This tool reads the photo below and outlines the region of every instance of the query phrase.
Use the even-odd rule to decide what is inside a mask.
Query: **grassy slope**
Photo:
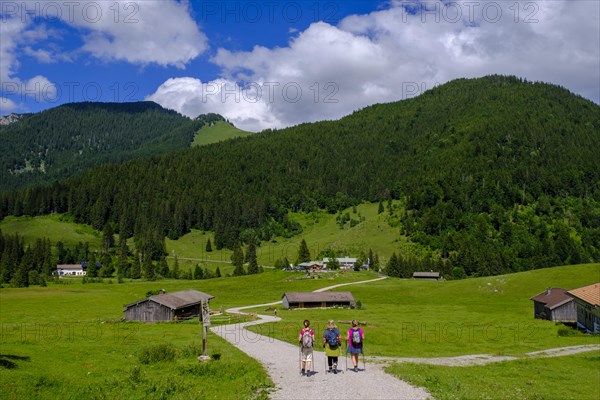
[[[218,121],[210,126],[203,126],[197,133],[191,146],[200,146],[219,142],[234,138],[252,135],[252,132],[244,131],[224,121]]]
[[[387,221],[389,214],[386,210],[383,214],[377,214],[378,204],[368,204],[357,205],[357,214],[353,213],[351,209],[345,210],[357,221],[361,215],[366,219],[352,228],[348,223],[342,230],[336,222],[336,215],[319,212],[307,214],[290,213],[290,218],[299,222],[303,227],[303,234],[290,238],[277,237],[272,242],[263,242],[257,250],[259,264],[272,267],[277,259],[287,257],[290,262],[295,262],[299,245],[302,239],[306,240],[313,257],[326,248],[344,249],[349,256],[358,256],[361,251],[368,252],[369,248],[379,254],[381,262],[384,266],[392,252],[412,253],[421,251],[417,246],[399,235],[397,229],[390,227]],[[0,228],[4,234],[20,233],[25,239],[26,243],[34,242],[37,238],[50,237],[52,244],[61,239],[67,246],[73,246],[80,242],[89,241],[92,249],[99,249],[101,245],[101,233],[88,226],[71,222],[65,217],[57,215],[38,217],[7,217],[0,222]],[[218,266],[223,274],[231,273],[233,269],[230,264],[231,251],[227,249],[216,250],[214,246],[214,233],[195,230],[176,240],[166,239],[166,245],[169,256],[169,263],[173,265],[173,256],[178,255],[180,270],[187,270],[198,264],[213,270]],[[206,243],[209,238],[213,244],[213,252],[206,252]]]
[[[23,216],[19,217],[9,216],[0,221],[0,228],[4,234],[13,234],[17,233],[24,238],[26,244],[34,243],[36,239],[49,237],[53,245],[58,241],[62,241],[68,247],[73,247],[80,242],[89,242],[92,249],[96,249],[101,247],[101,233],[86,225],[73,223],[67,217],[60,215],[48,215],[50,216],[32,217]]]

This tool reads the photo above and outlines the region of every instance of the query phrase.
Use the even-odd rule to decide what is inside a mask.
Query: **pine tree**
[[[202,269],[199,264],[196,264],[196,265],[194,269],[193,277],[195,280],[199,280],[204,279],[204,273]]]
[[[244,254],[242,249],[239,244],[237,244],[234,249],[231,258],[232,263],[235,267],[233,272],[234,276],[237,276],[244,275],[244,270],[243,266],[244,262]]]
[[[103,231],[103,237],[102,239],[104,250],[107,251],[115,245],[114,232],[110,223],[107,222],[104,226]]]
[[[206,252],[212,252],[212,245],[210,239],[211,238],[208,238],[206,244],[206,249],[205,247]]]
[[[400,268],[399,261],[398,257],[394,251],[389,261],[386,269],[387,275],[391,276],[392,277],[400,277],[401,273]]]
[[[379,201],[378,212],[378,214],[380,214],[384,212],[384,206],[382,201]]]
[[[218,265],[215,272],[215,276],[218,278],[222,277],[221,276],[221,272],[219,267]]]
[[[129,271],[128,255],[129,251],[125,237],[120,237],[119,244],[119,250],[117,268],[117,275],[122,277],[124,276],[128,276]]]
[[[311,259],[310,251],[309,250],[306,242],[303,238],[299,246],[298,255],[298,259],[297,264],[310,261]]]
[[[134,253],[133,261],[130,272],[130,277],[133,279],[140,279],[141,277],[141,273],[140,256],[138,252],[137,251],[135,255]]]
[[[174,261],[173,268],[171,272],[171,278],[175,279],[179,279],[180,275],[178,259],[177,255],[174,256]]]
[[[252,240],[248,246],[246,254],[246,259],[249,265],[248,266],[248,274],[257,274],[259,271],[257,260],[256,247],[253,241]]]
[[[144,256],[144,261],[142,267],[142,277],[146,280],[152,281],[156,279],[156,274],[155,267],[152,261],[151,255],[149,254],[148,254]]]

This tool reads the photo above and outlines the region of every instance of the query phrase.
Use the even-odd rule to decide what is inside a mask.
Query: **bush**
[[[176,349],[172,344],[168,343],[163,343],[154,345],[143,348],[138,358],[142,364],[149,364],[158,362],[163,361],[174,361],[176,354]]]

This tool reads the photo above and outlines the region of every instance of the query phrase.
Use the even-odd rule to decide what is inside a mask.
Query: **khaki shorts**
[[[302,362],[307,361],[311,362],[313,358],[313,350],[310,348],[303,348],[302,351]]]

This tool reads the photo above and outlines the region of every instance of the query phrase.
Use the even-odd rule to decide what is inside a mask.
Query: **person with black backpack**
[[[310,324],[309,320],[304,320],[303,324],[304,328],[300,330],[298,339],[300,346],[300,360],[301,374],[309,377],[312,366],[313,356],[314,330],[310,329]]]
[[[358,327],[358,324],[356,320],[351,320],[352,328],[348,330],[346,339],[348,342],[347,351],[351,356],[354,371],[357,372],[358,368],[359,356],[363,351],[364,333],[362,329]]]
[[[325,347],[325,352],[327,357],[328,371],[337,374],[337,369],[338,359],[340,352],[341,338],[339,329],[336,326],[333,320],[329,320],[327,324],[327,328],[324,332],[323,337],[323,344]]]

